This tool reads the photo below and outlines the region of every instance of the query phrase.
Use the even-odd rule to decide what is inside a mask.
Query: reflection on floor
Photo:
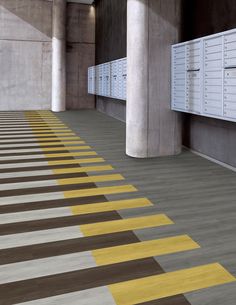
[[[236,288],[234,273],[226,268],[222,260],[206,258],[202,244],[191,235],[187,224],[185,232],[178,227],[178,217],[172,217],[171,211],[165,212],[150,198],[159,195],[159,186],[149,180],[157,161],[161,172],[155,172],[155,176],[165,180],[168,175],[168,167],[171,163],[178,166],[178,157],[148,160],[134,160],[124,156],[118,148],[123,147],[123,136],[117,137],[115,143],[108,143],[113,129],[117,123],[95,112],[86,111],[63,114],[57,117],[48,111],[30,111],[26,112],[0,112],[0,297],[0,304],[5,305],[11,304],[102,305],[130,305],[135,304],[186,305],[191,303],[191,293],[206,291],[212,296],[211,289],[223,289],[221,295],[230,287]],[[150,188],[150,192],[136,189],[138,185],[145,185]],[[166,198],[170,197],[169,203],[173,203],[172,191],[166,190]],[[99,136],[99,129],[107,135],[107,146],[103,135]],[[104,158],[105,154],[111,159],[109,165]],[[171,189],[178,185],[178,179],[175,184],[167,186]],[[111,157],[122,156],[118,162]],[[105,149],[104,154],[98,154],[100,149]],[[193,303],[197,304],[197,298],[192,297]],[[175,198],[181,198],[181,194],[176,193]],[[111,129],[103,128],[110,123]],[[91,134],[92,124],[96,127]],[[187,263],[192,256],[192,264]],[[191,168],[187,154],[186,160]],[[191,172],[187,175],[191,180]],[[191,221],[191,216],[186,222]],[[200,258],[197,262],[195,257]]]

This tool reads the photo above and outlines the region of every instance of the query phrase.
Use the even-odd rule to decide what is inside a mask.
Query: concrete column
[[[52,50],[52,111],[56,112],[65,111],[66,109],[66,0],[53,0],[53,27]]]
[[[181,123],[180,116],[176,113],[170,110],[171,90],[170,80],[171,66],[171,44],[178,42],[180,29],[180,24],[181,0],[128,0],[127,25],[127,49],[128,71],[127,98],[127,103],[126,153],[130,156],[140,158],[154,157],[161,156],[178,154],[181,150]]]

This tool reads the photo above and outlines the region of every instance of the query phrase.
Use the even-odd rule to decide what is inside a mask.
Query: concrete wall
[[[98,96],[96,99],[96,106],[97,110],[108,115],[117,119],[124,122],[126,121],[126,101],[116,99],[112,99],[107,97]]]
[[[67,8],[67,109],[95,108],[95,96],[87,94],[87,73],[88,67],[95,64],[95,10],[93,6],[73,3],[68,3]]]
[[[35,1],[29,0],[0,0],[0,65],[1,69],[0,86],[0,110],[15,110],[38,109],[50,109],[51,102],[51,25],[52,21],[51,2],[40,0]]]
[[[127,0],[97,0],[96,3],[96,64],[98,64],[110,61],[121,58],[126,57],[126,43],[127,21]],[[96,109],[120,120],[125,121],[126,117],[126,105],[124,101],[117,100],[109,98],[101,97],[96,97]]]
[[[236,167],[236,123],[229,122],[216,119],[207,118],[194,115],[184,115],[184,128],[183,143],[190,148],[223,162]],[[231,29],[236,27],[236,2],[231,0],[185,0],[184,7],[184,17],[183,40],[188,40],[207,35]]]
[[[0,65],[1,69],[0,86],[0,110],[6,110],[51,109],[52,65],[52,1],[42,0],[0,0]],[[95,108],[95,97],[87,94],[87,68],[95,63],[95,12],[93,7],[91,6],[74,3],[68,3],[67,8],[67,73],[67,109]]]

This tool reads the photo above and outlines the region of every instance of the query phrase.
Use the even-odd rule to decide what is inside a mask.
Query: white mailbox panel
[[[172,107],[173,109],[184,110],[186,109],[186,50],[185,46],[180,45],[182,46],[177,46],[172,49]]]
[[[92,89],[92,84],[93,80],[92,75],[92,67],[88,68],[88,92],[89,94],[93,94]]]
[[[122,100],[126,100],[127,96],[127,61],[125,57],[123,60],[122,58],[122,87],[121,98]]]
[[[236,29],[232,30],[200,38],[195,40],[178,44],[172,46],[172,97],[171,106],[173,110],[193,113],[225,120],[236,121]]]
[[[99,66],[96,66],[95,73],[95,92],[98,96],[99,94]]]
[[[119,68],[118,61],[114,61],[112,62],[111,63],[111,97],[115,98],[119,98]]]
[[[93,94],[124,100],[126,100],[127,82],[127,58],[123,58],[110,62],[109,62],[92,67],[88,67],[88,93]]]
[[[95,66],[91,67],[89,67],[88,70],[88,93],[91,94],[95,94]]]
[[[98,93],[96,94],[100,95],[103,95],[103,66],[102,64],[98,66]]]
[[[230,33],[224,36],[224,73],[223,75],[224,79],[223,88],[224,86],[223,101],[223,113],[224,117],[227,117],[236,120],[236,32],[234,33]]]
[[[222,116],[223,112],[222,101],[222,91],[223,93],[222,82],[223,53],[222,44],[223,42],[222,37],[210,37],[203,40],[203,51],[204,55],[203,62],[204,76],[203,74],[204,79],[203,98],[203,113],[216,116]]]
[[[104,74],[103,81],[103,95],[109,97],[111,93],[110,90],[111,92],[111,85],[110,87],[111,79],[111,73],[110,69],[111,71],[110,63],[106,63],[104,64],[103,65],[103,76]]]
[[[122,60],[118,60],[118,99],[122,99],[123,93],[122,95],[123,91],[123,82],[122,84],[123,80],[123,65]]]

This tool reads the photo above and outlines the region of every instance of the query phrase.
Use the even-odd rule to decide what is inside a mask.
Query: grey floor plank
[[[125,155],[125,124],[119,121],[93,110],[83,110],[79,111],[69,111],[56,115],[84,140],[119,173],[123,175],[127,181],[138,188],[138,194],[124,194],[107,196],[110,200],[146,196],[153,202],[154,206],[120,211],[121,217],[126,218],[137,216],[150,215],[156,213],[165,213],[174,221],[176,225],[134,231],[141,241],[181,234],[188,234],[201,245],[201,249],[164,256],[156,259],[166,271],[170,271],[213,262],[219,262],[236,276],[236,206],[235,202],[236,196],[236,173],[219,165],[207,160],[184,149],[180,155],[159,158],[145,159],[134,159]],[[186,294],[192,305],[235,305],[236,295],[236,283]]]

